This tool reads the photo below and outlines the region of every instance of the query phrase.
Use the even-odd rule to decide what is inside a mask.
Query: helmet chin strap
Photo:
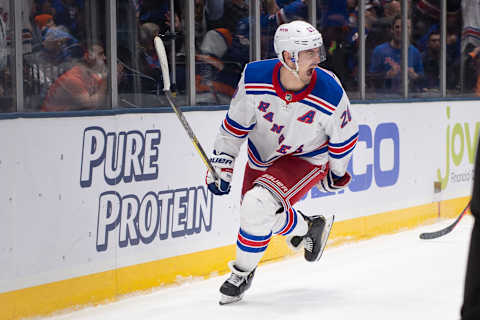
[[[282,56],[281,62],[287,70],[288,70],[293,73],[295,77],[299,80],[301,80],[298,73],[299,67],[297,61],[297,57],[295,57],[295,53],[293,58],[294,59],[292,59],[295,64],[295,69],[293,69],[287,65]]]

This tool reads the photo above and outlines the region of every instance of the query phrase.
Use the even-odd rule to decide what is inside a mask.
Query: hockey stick
[[[164,88],[164,92],[167,99],[170,105],[175,112],[177,116],[187,133],[193,144],[200,156],[203,161],[212,174],[216,181],[220,179],[216,171],[213,167],[209,159],[206,155],[202,147],[193,131],[184,116],[182,112],[175,104],[172,97],[170,89],[170,80],[168,62],[165,49],[163,42],[159,36],[155,36],[154,40],[154,44],[160,64],[163,78]]]
[[[426,240],[433,239],[440,237],[452,231],[466,213],[468,209],[470,206],[470,200],[467,205],[453,223],[446,227],[440,230],[432,232],[421,233],[419,237]]]

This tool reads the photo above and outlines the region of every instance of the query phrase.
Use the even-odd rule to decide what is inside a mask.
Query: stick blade
[[[442,232],[436,231],[438,232],[425,232],[420,234],[420,239],[427,240],[429,240],[439,238],[444,235],[448,233],[449,232]]]
[[[435,239],[440,237],[450,232],[452,230],[450,229],[444,229],[434,232],[430,232],[422,233],[419,235],[420,239],[426,240]]]
[[[466,213],[467,211],[470,207],[470,200],[467,205],[462,211],[458,217],[457,217],[453,223],[446,227],[440,230],[433,232],[429,232],[420,234],[420,239],[422,239],[426,240],[438,238],[452,231]]]

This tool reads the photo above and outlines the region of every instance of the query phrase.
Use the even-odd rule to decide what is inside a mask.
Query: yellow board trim
[[[113,301],[126,294],[136,291],[149,289],[155,287],[174,284],[193,277],[208,277],[214,274],[222,274],[227,272],[227,261],[234,259],[236,248],[234,244],[222,247],[113,270],[65,280],[0,294],[0,319],[13,320],[29,317],[49,314],[66,309],[74,310],[87,305],[91,305]],[[334,223],[328,246],[338,245],[346,242],[366,239],[385,234],[397,232],[401,230],[415,227],[422,224],[435,222],[439,218],[449,218],[456,217],[467,204],[469,197],[464,197],[449,200],[347,220]],[[287,246],[283,237],[273,237],[271,242],[261,262],[274,260],[294,254]]]

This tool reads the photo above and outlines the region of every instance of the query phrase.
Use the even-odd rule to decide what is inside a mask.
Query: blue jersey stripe
[[[271,162],[277,158],[281,157],[279,156],[275,156],[268,160],[264,161],[261,159],[260,155],[252,141],[249,138],[248,141],[248,148],[252,153],[255,158],[256,161],[261,163],[264,164],[269,164],[270,166],[270,162]]]
[[[345,145],[346,145],[352,141],[357,138],[359,132],[357,131],[354,135],[345,141],[340,143],[330,143],[328,144],[332,147],[341,147]]]
[[[248,94],[257,95],[262,95],[267,94],[275,96],[276,96],[278,95],[274,92],[268,91],[260,91],[246,90],[247,95]]]
[[[346,156],[354,150],[354,147],[352,147],[352,148],[343,153],[339,154],[336,154],[329,152],[329,156],[333,158],[338,159],[342,158]]]
[[[285,236],[291,233],[295,228],[297,224],[297,215],[295,211],[294,210],[293,217],[294,220],[292,226],[284,233],[282,234]],[[293,211],[293,208],[292,209]]]
[[[251,151],[255,158],[258,162],[264,163],[261,158],[256,148],[253,143],[252,143],[250,139],[248,139],[248,147]]]
[[[268,164],[262,165],[258,164],[259,161],[254,159],[249,155],[248,156],[249,161],[250,159],[251,164],[257,167],[262,168],[267,168],[271,165],[270,164],[266,165]]]
[[[267,246],[259,247],[252,247],[246,246],[242,244],[237,240],[237,247],[241,249],[243,251],[252,253],[256,253],[263,252],[266,250]]]
[[[295,155],[295,156],[300,157],[313,157],[318,155],[324,153],[328,152],[328,146],[326,146],[308,153]]]
[[[238,135],[230,131],[226,128],[225,127],[222,122],[221,127],[224,131],[237,138],[244,138],[249,134],[247,133],[242,135]]]
[[[239,230],[239,234],[246,239],[253,241],[264,241],[270,239],[272,235],[272,232],[271,232],[267,235],[263,236],[259,236],[251,235],[246,232],[240,228]]]
[[[314,103],[310,102],[306,100],[301,100],[300,102],[304,104],[308,105],[328,115],[330,115],[333,113],[326,109],[325,109]]]
[[[238,129],[243,130],[250,131],[255,127],[256,123],[253,124],[248,127],[245,127],[241,125],[229,117],[228,113],[227,112],[226,118],[227,122],[234,127]]]

